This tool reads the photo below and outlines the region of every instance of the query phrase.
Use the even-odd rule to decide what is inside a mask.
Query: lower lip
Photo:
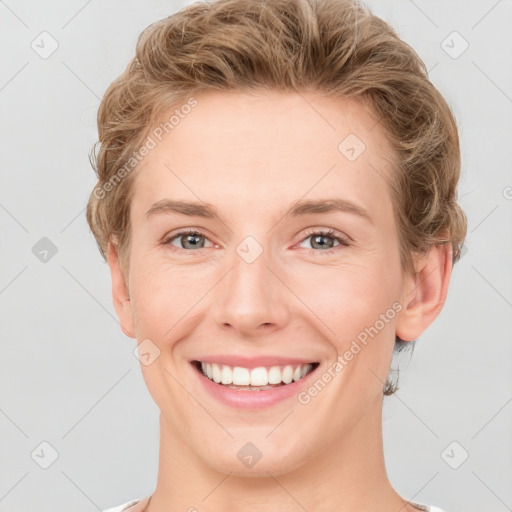
[[[214,382],[204,375],[197,368],[192,362],[193,369],[208,392],[214,397],[221,402],[232,407],[248,409],[258,409],[268,407],[286,400],[297,395],[307,384],[311,375],[316,372],[316,368],[300,379],[289,384],[258,391],[241,390],[237,390]]]

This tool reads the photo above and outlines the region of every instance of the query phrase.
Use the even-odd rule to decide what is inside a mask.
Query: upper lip
[[[310,364],[317,362],[312,359],[297,358],[276,356],[260,356],[254,357],[230,355],[211,355],[199,357],[193,361],[196,361],[213,364],[224,365],[235,367],[251,368],[262,367],[282,366],[293,365],[291,366]]]

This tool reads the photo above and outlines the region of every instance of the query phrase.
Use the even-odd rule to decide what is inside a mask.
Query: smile
[[[312,363],[293,365],[279,365],[268,367],[263,366],[251,368],[196,361],[195,363],[198,370],[212,382],[234,389],[244,390],[259,391],[275,387],[284,386],[302,379],[317,367],[319,363]]]
[[[319,363],[311,363],[295,365],[286,365],[266,367],[262,366],[255,368],[246,368],[239,366],[232,366],[224,364],[208,363],[198,361],[194,361],[196,368],[210,381],[232,389],[236,389],[246,391],[261,391],[287,385],[293,382],[300,380],[310,373],[317,367]]]

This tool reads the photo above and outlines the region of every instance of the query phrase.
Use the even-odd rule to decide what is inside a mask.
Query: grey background
[[[121,333],[111,301],[110,276],[85,222],[84,207],[95,180],[87,158],[96,136],[95,117],[100,98],[110,82],[122,72],[133,55],[137,36],[148,24],[169,15],[188,2],[162,1],[37,1],[0,0],[0,98],[1,104],[0,171],[0,312],[1,316],[0,397],[0,511],[95,511],[151,494],[156,482],[158,454],[158,411],[142,380],[139,363],[132,353],[136,343]],[[454,269],[447,303],[439,318],[418,341],[411,361],[401,366],[401,391],[384,401],[384,436],[386,460],[391,482],[405,498],[442,507],[448,512],[499,511],[512,510],[512,283],[511,276],[512,172],[512,66],[511,1],[476,1],[376,0],[369,3],[378,15],[391,22],[427,63],[431,78],[451,104],[460,127],[464,166],[458,195],[470,221],[464,256]],[[60,46],[44,60],[30,46],[42,31],[48,31]],[[42,263],[31,250],[45,236],[58,248]],[[470,44],[467,50],[456,58],[465,43],[451,32],[456,31]],[[52,448],[59,456],[47,470],[39,466],[51,462]],[[456,469],[451,469],[462,461],[466,450],[470,457]]]

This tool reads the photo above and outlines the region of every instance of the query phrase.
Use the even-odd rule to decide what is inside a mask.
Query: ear
[[[404,280],[404,285],[401,302],[404,308],[398,315],[396,325],[396,334],[402,341],[412,341],[417,339],[437,317],[445,303],[452,270],[452,246],[449,242],[442,245],[432,247],[428,253],[415,263],[416,276],[410,276]]]
[[[134,338],[134,332],[131,305],[128,288],[125,281],[121,268],[118,252],[115,244],[109,241],[107,252],[107,257],[111,275],[112,285],[112,295],[114,307],[120,322],[121,328],[124,334],[129,337]]]

